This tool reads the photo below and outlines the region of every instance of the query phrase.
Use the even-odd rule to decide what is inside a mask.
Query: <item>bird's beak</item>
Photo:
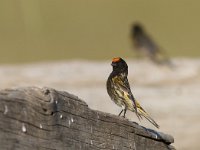
[[[112,62],[111,64],[112,66],[116,66],[116,63]]]

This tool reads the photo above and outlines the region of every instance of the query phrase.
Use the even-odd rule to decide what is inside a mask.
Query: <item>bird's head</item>
[[[139,34],[143,33],[143,29],[142,25],[138,24],[140,23],[135,23],[132,28],[133,35],[134,34]]]
[[[111,65],[113,66],[113,71],[119,73],[124,73],[128,74],[128,66],[126,62],[121,58],[119,57],[115,57],[117,58],[113,58],[112,61]]]

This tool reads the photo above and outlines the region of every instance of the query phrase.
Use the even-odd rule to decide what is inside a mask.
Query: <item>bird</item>
[[[112,59],[112,63],[111,64],[113,69],[108,78],[106,83],[107,91],[108,94],[113,102],[123,109],[122,110],[119,114],[118,116],[119,116],[124,112],[123,116],[125,119],[126,111],[129,110],[135,113],[139,120],[143,118],[141,117],[144,117],[156,127],[159,128],[159,126],[150,116],[141,106],[137,100],[136,100],[131,91],[131,90],[128,79],[128,66],[126,62],[120,57],[116,57]]]
[[[159,46],[153,40],[144,29],[142,25],[138,23],[136,23],[132,25],[131,33],[131,37],[133,44],[135,48],[134,49],[142,53],[148,57],[154,62],[157,64],[165,64],[171,67],[173,67],[173,65],[171,61],[163,49]]]

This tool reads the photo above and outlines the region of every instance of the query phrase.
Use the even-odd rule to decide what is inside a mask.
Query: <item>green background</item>
[[[158,44],[164,48],[170,56],[196,57],[200,57],[200,44],[199,40],[200,26],[200,1],[196,0],[170,0],[166,1],[162,0],[0,0],[0,63],[17,63],[38,61],[76,59],[101,59],[105,60],[115,56],[134,58],[135,54],[131,49],[131,43],[129,37],[131,24],[136,21],[141,23]]]

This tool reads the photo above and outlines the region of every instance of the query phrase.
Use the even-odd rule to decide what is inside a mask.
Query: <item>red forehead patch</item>
[[[119,62],[121,58],[119,57],[115,57],[117,58],[113,58],[112,61],[113,62]]]

